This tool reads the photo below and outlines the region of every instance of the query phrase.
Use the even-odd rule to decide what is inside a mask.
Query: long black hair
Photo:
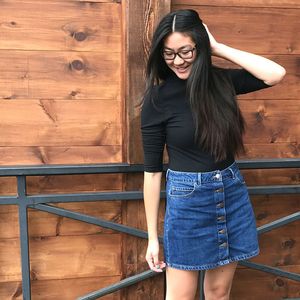
[[[226,158],[228,154],[234,154],[245,153],[242,136],[245,130],[245,121],[238,106],[235,93],[232,82],[226,72],[222,68],[212,65],[210,43],[208,34],[197,12],[189,9],[175,11],[168,14],[160,21],[154,33],[146,70],[146,87],[143,99],[150,96],[152,100],[156,97],[154,92],[154,87],[158,85],[168,77],[172,71],[167,65],[162,55],[162,51],[166,37],[173,32],[181,32],[190,36],[196,45],[196,57],[192,65],[191,71],[187,81],[187,94],[192,112],[195,126],[195,141],[200,148],[214,156],[216,161],[220,161]]]

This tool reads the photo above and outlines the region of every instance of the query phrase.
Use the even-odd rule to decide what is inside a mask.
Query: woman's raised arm
[[[274,85],[278,83],[282,80],[286,73],[285,68],[273,61],[262,56],[251,53],[234,48],[221,43],[217,42],[208,29],[206,25],[204,25],[206,29],[209,36],[212,51],[212,55],[220,57],[230,61],[240,66],[248,71],[253,75],[258,78],[264,81],[268,85]]]

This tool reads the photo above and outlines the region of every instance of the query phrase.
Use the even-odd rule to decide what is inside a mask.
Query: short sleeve
[[[240,94],[244,94],[271,87],[271,85],[266,84],[263,80],[259,79],[246,70],[244,69],[227,69],[228,72],[230,76],[237,95]]]
[[[144,171],[149,172],[159,172],[163,171],[163,154],[166,138],[165,114],[162,109],[157,109],[149,98],[146,98],[143,104],[141,112],[141,128],[142,138],[144,157]]]

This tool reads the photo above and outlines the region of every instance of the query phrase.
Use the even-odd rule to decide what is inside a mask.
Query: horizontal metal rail
[[[55,207],[48,205],[39,204],[32,207],[34,208],[62,216],[67,217],[92,224],[115,230],[142,238],[147,238],[147,232],[141,230],[118,224],[116,224],[113,222],[102,220],[98,218],[92,217],[60,208]],[[144,280],[146,278],[144,276],[145,272],[132,276],[126,279],[128,280],[123,280],[118,283],[111,285],[80,298],[81,300],[86,299],[96,299],[100,297],[116,291],[140,281]],[[240,264],[255,269],[273,274],[278,276],[285,277],[292,280],[300,281],[300,275],[294,273],[281,270],[277,268],[271,267],[261,264],[257,264],[245,261],[246,262],[241,261]],[[263,233],[282,226],[294,221],[300,219],[300,212],[298,212],[269,223],[262,226],[257,229],[259,234]],[[155,272],[151,271],[148,273],[149,277],[154,276],[160,274]],[[163,237],[159,236],[159,240],[161,244],[163,241]]]
[[[247,267],[261,271],[267,272],[281,277],[286,277],[286,278],[300,282],[300,274],[295,273],[286,271],[283,270],[278,268],[272,267],[262,264],[260,264],[252,262],[246,260],[244,261],[240,261],[239,264],[240,264]]]
[[[79,202],[100,201],[117,200],[115,201],[124,200],[141,200],[143,197],[143,191],[122,191],[120,192],[106,192],[80,193],[56,194],[36,195],[26,196],[26,201],[27,205],[32,205],[46,203],[58,203]],[[279,186],[254,186],[248,187],[248,191],[250,195],[271,195],[290,194],[296,194],[300,193],[300,186],[294,185],[281,185]],[[20,202],[18,196],[0,196],[0,204],[7,205],[18,205]],[[165,190],[162,190],[160,196],[161,198],[165,198]]]
[[[89,300],[98,299],[98,298],[117,291],[123,288],[130,286],[139,282],[157,275],[162,273],[163,272],[158,273],[154,271],[150,270],[148,270],[133,276],[126,278],[115,284],[110,285],[102,289],[88,294],[82,297],[76,298],[79,300]]]
[[[287,224],[300,219],[300,212],[295,212],[297,213],[294,213],[276,220],[272,222],[265,224],[257,228],[258,233],[261,234],[272,230],[283,226]]]
[[[30,206],[30,207],[46,212],[69,218],[91,224],[118,231],[124,233],[132,235],[138,237],[148,239],[148,233],[145,231],[128,226],[117,223],[110,221],[105,220],[98,217],[94,217],[80,213],[49,205],[43,204],[38,204]]]
[[[23,175],[26,176],[55,175],[90,174],[126,173],[138,173],[143,171],[143,164],[112,163],[111,163],[109,164],[89,164],[67,165],[53,165],[15,166],[0,166],[0,177],[3,176],[7,177]],[[259,169],[294,168],[300,168],[300,159],[296,158],[286,158],[284,159],[266,159],[244,160],[236,160],[237,163],[240,169]],[[168,165],[164,163],[163,170],[166,171]]]
[[[38,204],[36,205],[30,205],[29,207],[33,208],[50,213],[80,221],[110,229],[115,230],[132,235],[138,237],[147,239],[149,234],[145,231],[128,226],[105,220],[80,213],[49,205],[45,204]],[[263,225],[257,228],[258,234],[261,234],[283,226],[287,224],[300,219],[300,212],[297,212],[274,221]],[[162,236],[159,237],[160,242],[164,241]]]
[[[107,228],[138,237],[146,239],[148,236],[147,232],[136,228],[71,211],[51,205],[51,203],[83,202],[94,201],[100,201],[139,200],[143,199],[143,191],[105,192],[33,195],[27,195],[26,188],[26,176],[86,174],[132,173],[139,172],[143,172],[143,165],[131,165],[124,163],[118,164],[65,165],[37,166],[20,166],[0,167],[0,176],[8,177],[13,176],[17,177],[17,185],[18,187],[17,196],[0,196],[0,205],[19,205],[19,219],[21,246],[22,280],[23,300],[31,300],[30,285],[30,266],[28,242],[28,229],[27,208],[32,208]],[[264,159],[262,160],[249,160],[237,161],[238,165],[240,169],[263,169],[286,168],[300,168],[300,159]],[[81,300],[88,299],[95,299],[116,291],[150,277],[161,274],[149,270],[125,279],[119,282],[84,296],[77,298]],[[300,185],[273,185],[269,186],[252,186],[248,188],[250,195],[291,194],[296,194],[300,193]],[[239,261],[240,264],[251,268],[298,281],[300,275],[295,273],[289,272],[276,268],[247,261]],[[281,218],[257,228],[258,234],[262,234],[269,231],[300,219],[300,212],[295,213]],[[200,284],[203,285],[204,271],[201,271]],[[161,197],[165,199],[165,191],[161,191]],[[161,235],[158,240],[163,243],[163,238]],[[164,165],[164,172],[168,166]],[[203,300],[203,294],[199,297]]]

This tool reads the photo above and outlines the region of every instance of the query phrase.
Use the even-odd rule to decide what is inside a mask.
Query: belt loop
[[[229,168],[230,172],[231,170],[232,178],[235,179],[235,174],[232,168]]]
[[[197,184],[200,185],[202,184],[201,175],[203,174],[200,172],[198,173],[197,174]]]
[[[166,174],[166,182],[168,180],[169,170],[170,169],[167,169]]]

